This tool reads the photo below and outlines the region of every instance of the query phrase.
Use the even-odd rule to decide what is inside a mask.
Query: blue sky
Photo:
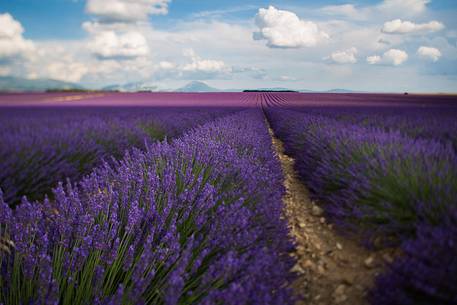
[[[17,18],[27,30],[23,36],[34,39],[73,39],[85,37],[85,31],[81,28],[81,24],[88,19],[85,9],[86,2],[82,0],[12,0],[0,2],[0,12],[8,12]],[[191,18],[196,14],[207,11],[214,11],[235,8],[239,8],[240,10],[226,14],[226,18],[234,19],[251,18],[256,12],[258,8],[273,5],[279,7],[286,7],[300,5],[313,8],[318,8],[327,5],[334,5],[350,3],[355,3],[359,5],[366,5],[375,4],[379,2],[373,0],[357,1],[342,0],[334,1],[330,0],[306,1],[268,1],[222,0],[218,1],[210,0],[174,0],[169,5],[169,12],[166,16],[152,17],[151,22],[157,26],[166,26],[171,22],[185,18]],[[436,0],[429,4],[430,9],[437,10],[446,10],[450,9],[457,13],[457,4],[455,0]]]
[[[193,80],[201,80],[219,88],[227,88],[282,86],[297,89],[321,90],[339,88],[372,91],[412,91],[457,92],[457,2],[453,0],[370,0],[275,1],[143,0],[11,0],[0,2],[0,75],[10,75],[28,78],[51,78],[80,83],[86,86],[95,88],[118,83],[140,82],[158,89],[174,88]]]

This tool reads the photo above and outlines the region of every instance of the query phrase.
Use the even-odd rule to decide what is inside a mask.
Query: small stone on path
[[[318,217],[323,215],[323,209],[316,205],[313,205],[311,213],[313,214],[311,215]]]
[[[365,267],[369,268],[373,268],[374,267],[375,259],[373,256],[369,256],[364,262]]]

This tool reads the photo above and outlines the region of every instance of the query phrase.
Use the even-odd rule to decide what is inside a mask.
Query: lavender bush
[[[390,237],[398,242],[414,235],[417,222],[438,225],[450,206],[457,206],[455,195],[457,191],[457,158],[451,145],[446,145],[428,140],[415,140],[394,131],[390,132],[343,123],[322,116],[275,109],[267,110],[273,128],[285,142],[287,151],[296,157],[296,166],[299,173],[316,197],[324,202],[327,214],[345,230],[357,230],[364,225],[368,237]]]
[[[420,305],[439,304],[446,305],[457,304],[457,215],[455,211],[447,216],[439,226],[434,227],[419,225],[417,239],[406,241],[402,247],[403,255],[388,267],[388,271],[377,279],[376,287],[371,294],[372,305]]]
[[[380,129],[387,132],[395,131],[415,139],[427,139],[437,141],[446,145],[451,144],[457,152],[457,112],[455,107],[447,106],[435,106],[428,102],[426,106],[420,107],[416,106],[404,105],[393,107],[379,107],[357,106],[347,107],[342,106],[336,107],[312,107],[294,108],[297,110],[309,113],[317,114],[336,119],[340,121],[370,128]]]
[[[399,131],[374,127],[368,123],[361,126],[313,113],[309,114],[267,107],[266,112],[277,135],[284,140],[287,152],[295,157],[298,172],[315,196],[323,202],[326,213],[344,233],[353,232],[367,236],[370,241],[381,238],[387,245],[400,245],[403,254],[379,277],[371,294],[371,303],[375,305],[443,304],[457,304],[457,216],[456,212],[457,174],[457,158],[451,143],[439,139],[438,141],[412,138]]]
[[[0,199],[1,248],[0,253],[0,303],[9,304],[273,304],[290,304],[292,300],[286,285],[290,277],[291,262],[287,252],[290,248],[285,221],[281,219],[281,199],[284,192],[280,166],[272,151],[270,138],[260,111],[250,110],[209,123],[170,143],[146,144],[146,150],[133,149],[121,160],[98,168],[77,184],[59,185],[54,191],[54,199],[32,204],[24,198],[14,211]]]
[[[3,190],[5,200],[13,205],[20,202],[21,196],[26,196],[31,200],[43,199],[45,193],[49,193],[52,187],[68,177],[74,180],[79,180],[95,166],[101,163],[102,159],[111,157],[120,158],[128,147],[144,147],[144,143],[162,139],[166,136],[175,137],[187,129],[229,112],[225,109],[191,109],[127,108],[57,108],[3,108],[0,117],[0,186]]]

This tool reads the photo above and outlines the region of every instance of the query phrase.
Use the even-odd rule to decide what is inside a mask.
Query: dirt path
[[[375,275],[379,272],[384,261],[392,260],[387,252],[371,252],[357,245],[354,241],[346,239],[336,234],[323,216],[323,210],[310,200],[308,191],[296,175],[294,168],[294,159],[284,154],[283,143],[275,137],[271,129],[270,130],[274,147],[282,165],[285,177],[285,185],[287,192],[284,198],[285,209],[285,215],[288,220],[291,236],[296,240],[296,247],[293,255],[297,262],[293,270],[301,275],[292,286],[301,299],[296,305],[320,305],[343,304],[353,305],[368,304],[364,297],[371,286]]]

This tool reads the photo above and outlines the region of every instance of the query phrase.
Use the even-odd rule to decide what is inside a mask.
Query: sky
[[[162,89],[176,88],[194,80],[204,81],[210,85],[222,89],[273,87],[297,89],[322,90],[341,88],[364,91],[389,92],[457,92],[457,0],[322,0],[318,1],[202,0],[0,0],[0,76],[13,76],[31,79],[46,78],[78,83],[89,88],[101,88],[112,84],[142,83]]]

